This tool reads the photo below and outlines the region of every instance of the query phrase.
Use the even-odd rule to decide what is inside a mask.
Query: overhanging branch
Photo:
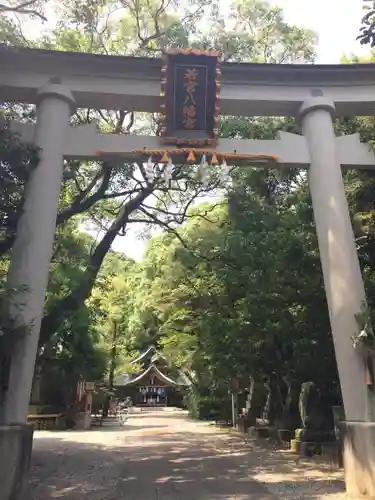
[[[211,258],[205,255],[198,254],[192,250],[182,237],[178,231],[167,223],[159,219],[153,214],[149,212],[142,206],[138,208],[139,210],[161,227],[162,227],[169,233],[174,235],[180,242],[185,249],[198,260],[203,260],[209,263],[216,262],[220,257],[223,261],[224,265],[233,269],[238,270],[238,267],[230,263],[228,259],[224,259],[222,255]]]
[[[32,8],[38,3],[38,0],[30,0],[13,6],[0,3],[0,12],[16,13],[30,15],[38,17],[44,21],[48,21],[46,17],[36,9]]]

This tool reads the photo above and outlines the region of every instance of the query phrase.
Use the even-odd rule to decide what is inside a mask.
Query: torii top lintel
[[[36,103],[37,90],[52,78],[59,77],[65,86],[72,92],[78,107],[89,107],[105,109],[123,109],[148,112],[158,112],[160,108],[160,83],[161,59],[110,56],[32,49],[12,48],[0,46],[0,62],[3,70],[0,75],[0,95],[3,101],[12,101],[30,103]],[[222,63],[221,111],[222,115],[255,116],[294,116],[304,101],[317,92],[329,97],[335,104],[336,116],[375,116],[375,64],[367,64],[325,65]]]

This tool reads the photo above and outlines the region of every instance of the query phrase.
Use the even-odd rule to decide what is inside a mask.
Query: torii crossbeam
[[[108,157],[117,158],[125,162],[139,161],[143,156],[139,151],[143,150],[156,150],[175,151],[176,147],[160,145],[160,138],[154,136],[110,134],[100,133],[94,124],[68,127],[63,146],[63,154],[66,159],[99,160]],[[253,162],[257,155],[267,155],[275,158],[274,162],[281,168],[291,167],[304,169],[308,169],[310,164],[310,157],[307,140],[304,136],[285,132],[279,132],[276,140],[221,139],[213,150],[218,154],[223,155],[233,152],[254,157]],[[338,162],[345,168],[375,169],[375,155],[372,149],[368,144],[361,142],[359,134],[335,137]],[[36,132],[36,127],[30,124],[18,122],[12,122],[12,130],[20,134],[22,140],[33,144]],[[246,160],[238,163],[249,164],[252,160]]]

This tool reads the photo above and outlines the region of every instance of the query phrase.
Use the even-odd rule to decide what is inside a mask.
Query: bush
[[[188,407],[190,415],[194,418],[201,420],[230,421],[232,417],[231,410],[231,400],[229,395],[217,395],[213,394],[205,395],[200,394],[198,390],[193,390],[189,396]]]

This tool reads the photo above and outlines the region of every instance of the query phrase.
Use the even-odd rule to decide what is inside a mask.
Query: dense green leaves
[[[375,46],[375,0],[363,0],[364,4],[364,15],[362,19],[362,25],[360,29],[360,34],[358,38],[363,46],[368,44],[372,47]]]
[[[329,358],[332,365],[332,349],[323,287],[315,239],[311,234],[313,227],[310,222],[303,227],[295,200],[295,186],[270,196],[279,173],[250,170],[239,173],[235,188],[209,221],[192,221],[180,230],[188,247],[195,251],[195,257],[176,240],[167,241],[157,257],[151,246],[143,265],[143,279],[148,291],[147,303],[152,306],[163,336],[161,341],[169,354],[194,368],[194,361],[209,360],[216,377],[228,381],[233,377],[248,378],[251,373],[259,371],[267,374],[267,362],[283,374],[293,372],[302,377],[313,376],[306,362],[313,351]],[[317,307],[324,310],[318,318],[315,313]]]
[[[0,126],[0,190],[1,194],[0,203],[0,255],[7,251],[9,247],[9,242],[12,241],[16,232],[17,222],[23,206],[25,184],[32,169],[36,167],[38,160],[37,150],[35,148],[22,144],[18,136],[10,132],[7,125]]]

